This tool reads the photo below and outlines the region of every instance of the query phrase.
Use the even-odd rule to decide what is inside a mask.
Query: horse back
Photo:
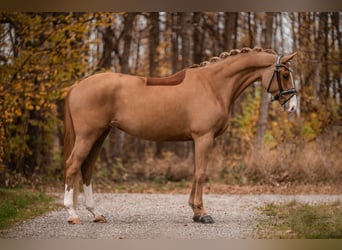
[[[184,69],[172,75],[167,77],[155,78],[154,77],[150,78],[146,78],[146,85],[153,86],[157,85],[161,86],[166,85],[164,86],[176,85],[180,84],[184,79],[186,74],[186,70]]]

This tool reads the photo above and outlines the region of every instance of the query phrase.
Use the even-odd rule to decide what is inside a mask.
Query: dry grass
[[[176,156],[176,155],[170,152],[166,152],[163,154],[163,158],[159,159],[151,157],[147,158],[143,163],[135,162],[132,166],[132,174],[136,175],[140,180],[144,180],[165,181],[176,181],[187,180],[191,178],[193,170],[193,158],[194,157],[190,156],[184,159]]]
[[[292,183],[293,184],[337,184],[341,183],[342,175],[342,161],[340,155],[342,151],[342,145],[339,141],[332,138],[328,139],[322,137],[312,142],[301,142],[297,144],[282,144],[272,150],[266,147],[254,152],[244,161],[247,166],[249,179],[254,183],[280,185]]]

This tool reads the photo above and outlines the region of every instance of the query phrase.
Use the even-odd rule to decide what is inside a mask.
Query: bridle
[[[284,106],[293,96],[297,95],[297,93],[295,87],[289,88],[291,89],[284,90],[282,86],[280,71],[280,68],[283,67],[288,70],[293,84],[294,84],[294,82],[292,76],[292,71],[289,67],[285,65],[280,63],[280,61],[282,56],[278,55],[277,58],[274,72],[268,86],[267,91],[268,92],[270,93],[270,88],[275,75],[276,75],[278,86],[278,90],[279,92],[274,96],[272,96],[271,102],[280,100],[280,98],[286,95],[290,95],[289,97],[284,100],[281,104],[284,108],[286,106]]]

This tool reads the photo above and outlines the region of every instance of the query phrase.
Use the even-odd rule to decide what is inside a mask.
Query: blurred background
[[[272,48],[280,54],[299,53],[291,65],[299,99],[298,109],[292,114],[286,114],[278,103],[270,103],[270,97],[257,82],[247,89],[233,105],[230,126],[224,134],[216,139],[209,163],[208,182],[235,185],[267,185],[278,186],[301,185],[329,185],[342,184],[342,125],[341,118],[342,84],[341,80],[342,64],[342,12],[255,13],[251,12],[186,12],[70,13],[0,13],[0,185],[5,187],[57,185],[63,188],[63,99],[69,86],[87,76],[102,71],[111,71],[137,75],[158,77],[167,76],[195,63],[199,63],[230,49],[248,47]],[[105,142],[96,166],[94,184],[99,190],[125,182],[149,182],[163,184],[171,182],[186,183],[191,181],[193,168],[193,142],[151,142],[138,139],[113,128]]]

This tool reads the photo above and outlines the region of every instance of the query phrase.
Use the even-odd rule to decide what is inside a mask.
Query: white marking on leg
[[[105,220],[104,216],[95,209],[95,204],[93,199],[93,195],[92,186],[91,184],[87,186],[85,183],[83,186],[83,188],[85,196],[85,201],[87,210],[91,212],[95,219],[95,221],[98,221],[105,222]]]
[[[85,183],[83,186],[84,193],[85,195],[85,199],[86,207],[95,217],[94,210],[94,203],[93,196],[92,187],[91,183],[88,187]]]
[[[69,215],[68,221],[72,221],[74,219],[79,219],[78,215],[77,215],[75,210],[73,206],[73,191],[72,187],[68,192],[67,187],[67,185],[65,185],[64,203],[64,205]]]

